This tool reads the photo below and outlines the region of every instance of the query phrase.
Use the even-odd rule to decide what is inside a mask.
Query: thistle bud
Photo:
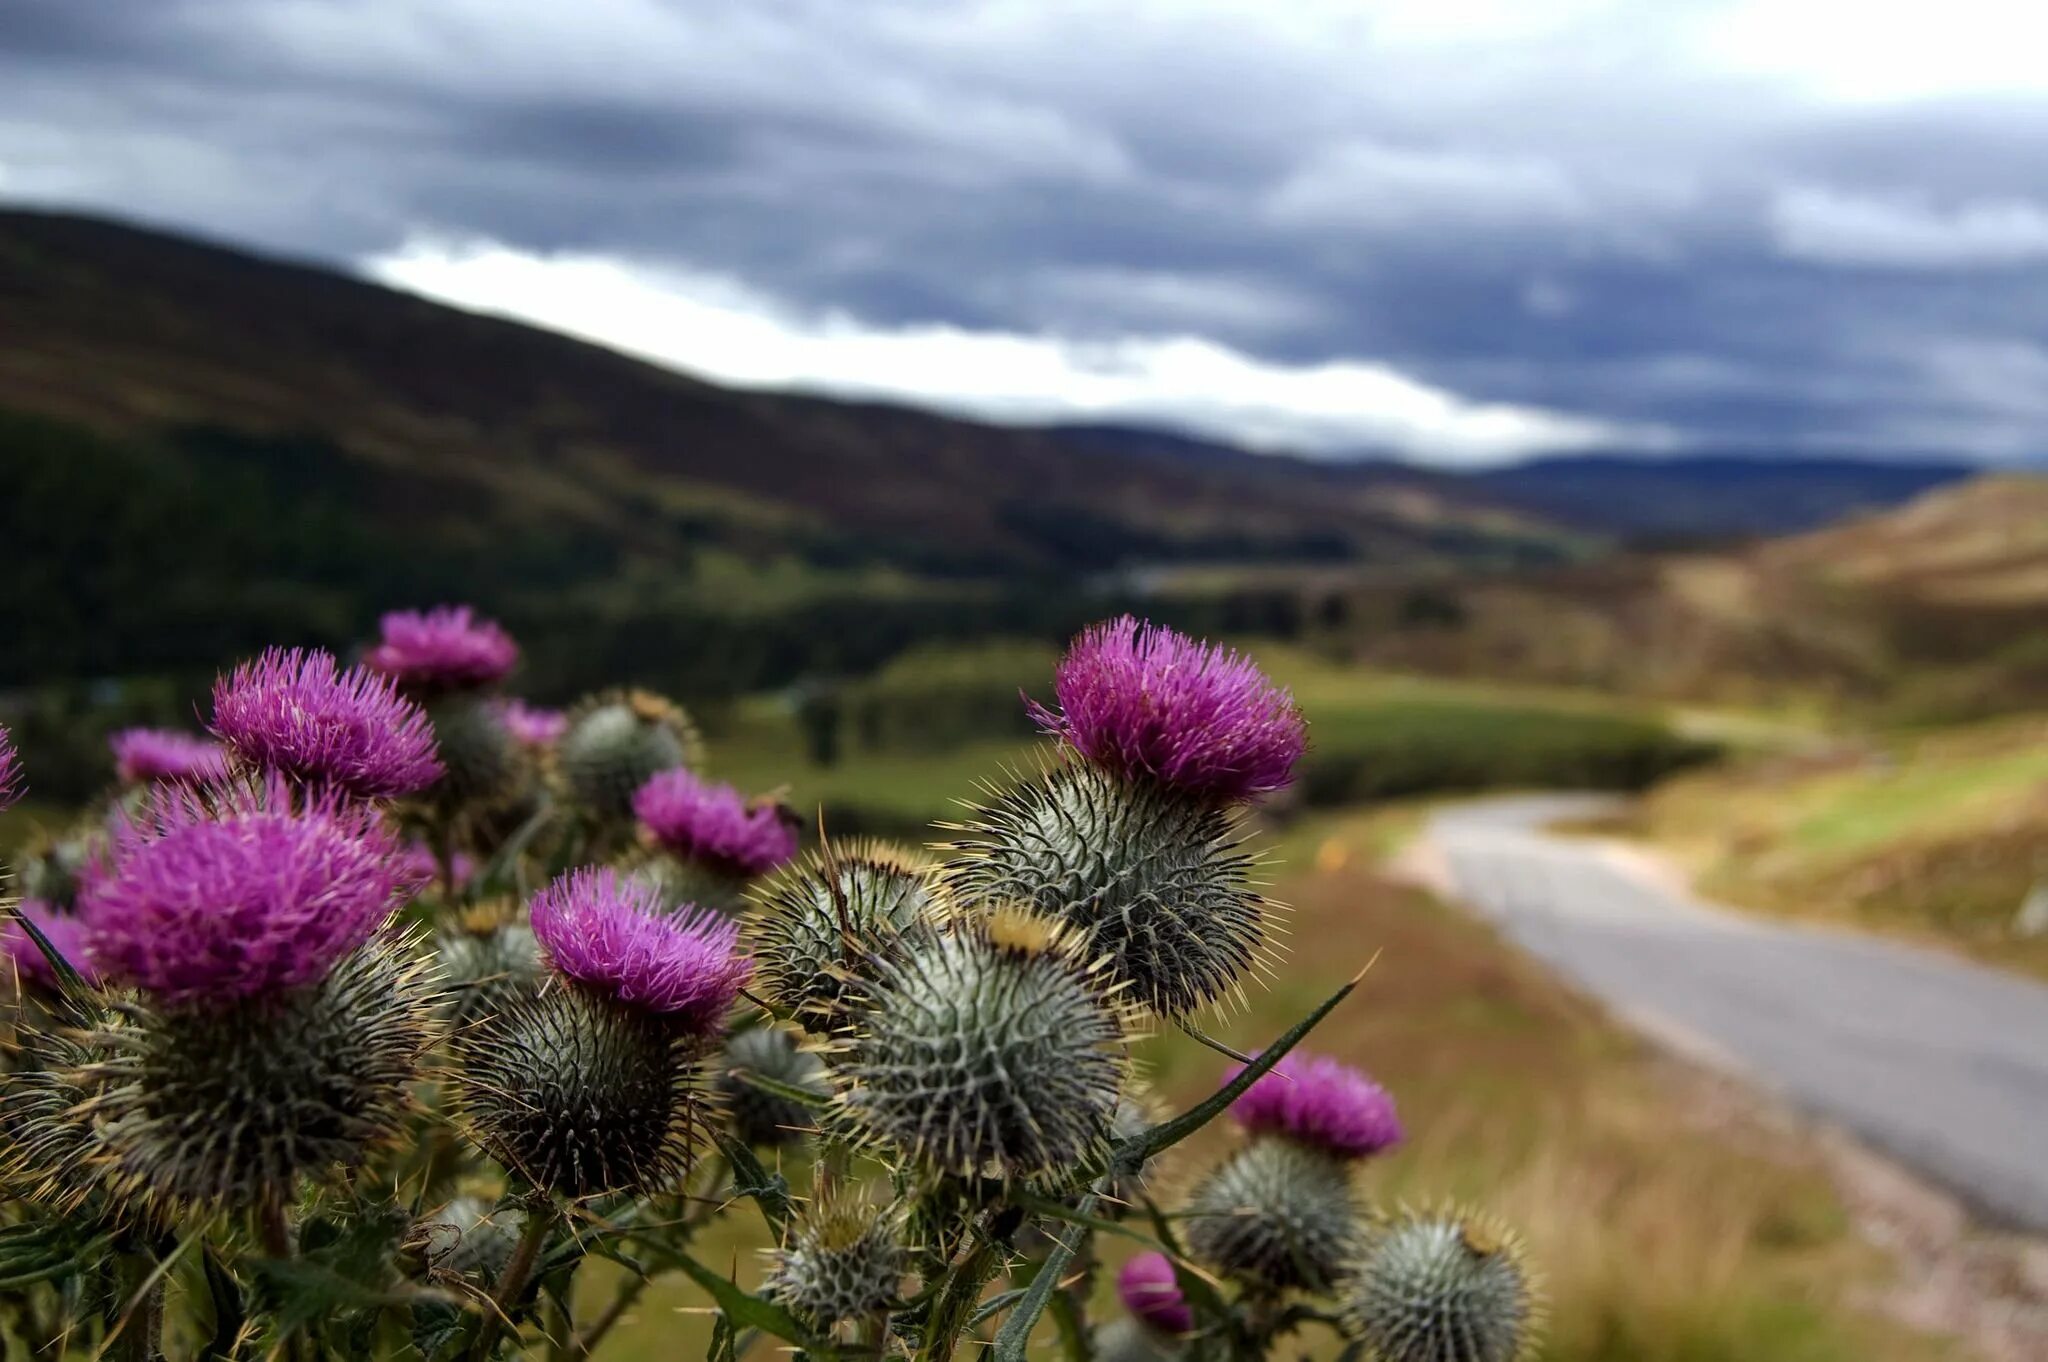
[[[528,749],[519,743],[501,717],[501,711],[482,695],[455,693],[429,701],[425,707],[445,773],[428,794],[443,809],[484,812],[503,808],[526,791],[533,772],[533,761]]]
[[[664,770],[701,765],[701,744],[692,722],[682,710],[658,696],[643,691],[611,692],[587,698],[570,712],[568,727],[554,747],[555,768],[572,803],[596,824],[628,829],[633,819],[633,797],[653,777]]]
[[[815,1328],[828,1329],[839,1321],[860,1319],[897,1303],[908,1256],[902,1243],[900,1215],[859,1201],[829,1201],[801,1217],[791,1228],[789,1242],[769,1254],[772,1263],[764,1293]]]
[[[938,922],[943,902],[929,869],[920,858],[883,842],[857,842],[834,845],[784,870],[754,892],[754,910],[743,924],[748,948],[755,960],[760,988],[769,1002],[791,1013],[801,1025],[815,1032],[828,1032],[838,1025],[851,988],[872,975],[878,963],[893,953],[906,932]]]
[[[1269,906],[1247,883],[1254,859],[1245,853],[1237,820],[1225,809],[1188,801],[1156,786],[1131,782],[1091,765],[1070,762],[1014,788],[968,822],[946,881],[963,904],[1017,902],[1053,915],[1082,936],[1087,953],[1107,957],[1109,979],[1127,987],[1133,1000],[1164,1016],[1182,1016],[1222,997],[1261,956]]]
[[[1368,1231],[1360,1251],[1347,1267],[1338,1290],[1348,1331],[1365,1344],[1375,1362],[1515,1362],[1533,1351],[1542,1313],[1540,1300],[1517,1237],[1484,1218],[1452,1212],[1402,1214]]]
[[[1199,1183],[1183,1208],[1186,1243],[1194,1257],[1228,1275],[1274,1288],[1326,1289],[1357,1244],[1359,1211],[1346,1162],[1318,1150],[1280,1138],[1259,1138],[1239,1148]]]
[[[1056,924],[1020,911],[1005,911],[955,931],[909,940],[895,957],[880,964],[840,1073],[848,1087],[841,1100],[853,1126],[890,1150],[935,1171],[969,1177],[1025,1179],[1070,1169],[1102,1154],[1128,1066],[1126,1018],[1079,964]]]
[[[408,1244],[419,1252],[432,1273],[479,1278],[486,1286],[494,1283],[510,1261],[525,1222],[525,1213],[516,1207],[501,1207],[475,1196],[458,1196],[415,1226]]]
[[[789,1031],[766,1025],[734,1034],[727,1042],[719,1087],[734,1133],[747,1144],[764,1147],[791,1144],[816,1127],[819,1113],[805,1104],[765,1090],[747,1081],[754,1074],[828,1099],[831,1087],[823,1061],[813,1052],[800,1049]]]
[[[495,1014],[536,987],[545,973],[540,949],[530,927],[506,913],[487,908],[467,914],[455,929],[442,932],[436,940],[451,1025],[459,1030]]]

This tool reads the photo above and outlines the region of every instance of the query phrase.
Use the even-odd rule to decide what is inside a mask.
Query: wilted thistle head
[[[1541,1323],[1542,1303],[1516,1236],[1485,1218],[1450,1211],[1426,1213],[1405,1212],[1369,1230],[1359,1253],[1348,1266],[1338,1292],[1349,1333],[1364,1343],[1375,1362],[1514,1362],[1533,1351]]]
[[[389,680],[362,668],[341,669],[332,655],[323,651],[273,649],[215,682],[212,730],[241,762],[310,787],[335,789],[359,799],[390,799],[422,791],[442,776],[431,729],[421,708],[398,694]]]
[[[788,1243],[769,1252],[771,1264],[764,1293],[814,1328],[828,1329],[838,1321],[862,1319],[897,1302],[908,1256],[902,1241],[901,1216],[892,1209],[879,1209],[859,1199],[830,1199],[809,1209],[790,1227]]]
[[[109,1053],[84,1074],[113,1176],[121,1198],[167,1208],[247,1207],[290,1200],[298,1178],[359,1161],[365,1149],[398,1133],[421,1054],[431,1039],[434,989],[413,942],[386,937],[354,951],[319,978],[273,993],[200,999],[142,1008],[128,1023],[94,1032],[93,1041]]]
[[[876,963],[889,955],[906,932],[938,921],[944,908],[929,866],[917,855],[880,841],[836,843],[785,869],[753,893],[754,909],[744,923],[747,946],[755,961],[760,989],[770,1003],[791,1013],[807,1030],[828,1031],[837,1026],[850,985],[871,975]]]
[[[633,820],[633,797],[655,775],[665,770],[702,764],[701,740],[686,712],[659,696],[638,690],[609,692],[586,698],[571,710],[567,727],[552,749],[555,768],[570,800],[591,820],[624,826]]]
[[[749,963],[736,950],[737,924],[700,911],[668,913],[652,889],[609,868],[586,868],[566,873],[536,895],[530,905],[532,930],[554,968],[581,985],[630,1008],[662,1017],[672,1029],[701,1037],[716,1034],[749,976]]]
[[[665,1190],[685,1171],[698,1119],[694,1060],[707,1038],[717,1033],[747,977],[747,963],[734,951],[736,925],[702,913],[664,914],[648,889],[607,868],[569,872],[534,897],[530,910],[534,935],[566,982],[516,999],[457,1039],[458,1083],[476,1137],[493,1156],[535,1184],[570,1197]]]
[[[227,775],[226,751],[219,743],[179,731],[139,727],[117,731],[109,737],[109,744],[115,759],[117,778],[124,784],[134,785],[160,781],[215,781]]]
[[[364,664],[413,694],[426,694],[475,689],[493,685],[507,676],[519,660],[518,646],[497,623],[479,616],[468,606],[442,606],[423,611],[403,611],[384,614],[380,621],[381,641],[365,655]]]
[[[1276,1288],[1326,1289],[1356,1245],[1359,1215],[1347,1162],[1289,1140],[1260,1137],[1236,1150],[1199,1182],[1182,1209],[1186,1242],[1193,1256],[1227,1275]]]
[[[1123,777],[1153,781],[1202,800],[1237,801],[1285,787],[1306,744],[1304,722],[1290,695],[1273,684],[1250,660],[1231,650],[1199,642],[1170,629],[1126,616],[1088,628],[1075,641],[1056,671],[1057,714],[1033,703],[1032,712],[1046,732],[1064,740],[1087,759]]]
[[[1331,1058],[1290,1054],[1259,1078],[1231,1105],[1232,1116],[1250,1133],[1280,1135],[1341,1158],[1363,1158],[1383,1151],[1401,1142],[1403,1132],[1390,1094],[1360,1071]],[[1226,1076],[1226,1082],[1240,1071],[1236,1066]]]
[[[719,1087],[734,1133],[748,1145],[769,1147],[792,1144],[817,1127],[818,1113],[813,1107],[765,1089],[749,1081],[754,1075],[828,1099],[832,1091],[823,1060],[815,1053],[799,1048],[795,1037],[781,1027],[763,1026],[732,1034],[726,1044]]]
[[[21,900],[9,911],[0,909],[0,957],[8,961],[20,977],[47,989],[58,986],[56,969],[20,921],[25,918],[42,934],[45,940],[88,983],[96,982],[97,972],[85,951],[83,925],[76,916],[56,912],[49,904],[34,900]]]
[[[963,827],[946,880],[963,904],[1019,902],[1054,915],[1085,936],[1087,951],[1108,957],[1111,980],[1127,985],[1131,998],[1164,1016],[1181,1016],[1223,997],[1261,957],[1268,904],[1248,886],[1254,859],[1244,852],[1236,816],[1220,807],[1188,802],[1154,786],[1132,783],[1089,764],[1067,763],[1012,788]]]
[[[393,833],[374,812],[327,795],[313,797],[297,810],[281,785],[274,783],[229,795],[215,810],[180,792],[166,791],[140,817],[117,826],[110,864],[87,881],[80,898],[89,954],[102,971],[121,982],[132,983],[160,1004],[211,1007],[274,995],[315,983],[348,954],[364,944],[416,888]]]
[[[768,873],[790,860],[797,853],[797,833],[785,808],[771,801],[749,802],[730,785],[708,782],[685,768],[656,773],[633,797],[633,810],[643,828],[660,847],[678,857],[700,861],[738,875],[751,877]]]
[[[21,765],[10,735],[5,726],[0,726],[0,811],[4,811],[18,801],[23,791]]]
[[[878,965],[875,981],[866,987],[851,1047],[836,1068],[846,1087],[840,1099],[853,1126],[876,1142],[936,1172],[1021,1180],[1070,1169],[1102,1153],[1128,1067],[1126,1016],[1076,957],[1057,924],[1025,912],[1006,910],[948,932],[921,934]]]
[[[569,727],[568,715],[556,710],[532,706],[517,698],[499,697],[493,703],[503,723],[517,741],[530,748],[545,748],[556,742]]]
[[[1132,1256],[1118,1273],[1116,1285],[1120,1301],[1131,1314],[1157,1330],[1170,1334],[1185,1334],[1194,1327],[1193,1314],[1179,1286],[1172,1264],[1163,1253],[1148,1251]]]

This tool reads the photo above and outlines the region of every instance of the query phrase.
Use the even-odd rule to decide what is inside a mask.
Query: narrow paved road
[[[1495,918],[1514,940],[1638,1024],[1732,1064],[1796,1105],[1850,1129],[1875,1147],[1962,1195],[1984,1216],[2017,1227],[2048,1232],[2048,987],[1935,954],[1851,934],[1759,920],[1687,898],[1594,844],[1545,834],[1545,824],[1601,807],[1593,796],[1529,796],[1460,805],[1437,815],[1427,832],[1461,898]]]

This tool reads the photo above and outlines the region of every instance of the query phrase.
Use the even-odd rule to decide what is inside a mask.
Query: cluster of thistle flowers
[[[557,715],[499,694],[519,655],[504,631],[460,608],[390,616],[358,667],[320,653],[273,651],[220,679],[206,738],[135,731],[114,740],[120,787],[78,832],[33,849],[3,946],[19,967],[14,1046],[0,1081],[0,1279],[35,1287],[4,1327],[40,1342],[156,1326],[167,1287],[234,1344],[480,1358],[542,1340],[569,1357],[589,1353],[656,1270],[687,1272],[721,1307],[714,1355],[737,1356],[761,1332],[819,1354],[948,1358],[962,1339],[993,1331],[998,1357],[1016,1358],[1050,1302],[1101,1357],[1259,1357],[1297,1328],[1326,1326],[1384,1362],[1508,1362],[1527,1349],[1538,1306],[1513,1239],[1472,1214],[1370,1212],[1354,1186],[1359,1164],[1400,1137],[1389,1098],[1338,1062],[1286,1057],[1304,1022],[1192,1112],[1154,1125],[1128,1046],[1152,1022],[1181,1023],[1235,994],[1263,964],[1274,907],[1254,889],[1243,811],[1288,781],[1305,739],[1295,706],[1244,658],[1126,618],[1084,633],[1059,667],[1055,708],[1032,708],[1056,745],[1039,770],[1001,787],[936,855],[882,844],[825,842],[801,861],[789,811],[705,780],[696,732],[678,707],[644,693],[605,693]],[[750,1297],[689,1253],[702,1225],[748,1200],[775,1233],[762,1292]],[[1154,1202],[1145,1162],[1227,1107],[1249,1137],[1169,1208]],[[1156,1245],[1118,1277],[1128,1315],[1090,1331],[1085,1319],[1094,1233],[1108,1223]],[[595,1253],[634,1268],[616,1300],[584,1322],[572,1318],[576,1266]],[[0,804],[18,790],[17,762],[0,737]],[[279,1261],[316,1257],[324,1275],[287,1273]],[[808,1177],[802,1195],[760,1157]],[[136,1291],[79,1289],[110,1273]]]

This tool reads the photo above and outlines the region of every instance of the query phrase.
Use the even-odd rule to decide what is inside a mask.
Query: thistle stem
[[[485,1362],[490,1356],[502,1329],[511,1319],[511,1314],[530,1281],[542,1247],[555,1219],[555,1207],[552,1198],[537,1197],[529,1204],[522,1234],[490,1300],[469,1355],[473,1362]]]
[[[293,1252],[291,1236],[284,1206],[278,1198],[265,1196],[259,1205],[257,1212],[257,1230],[266,1255],[278,1259],[290,1258]]]

